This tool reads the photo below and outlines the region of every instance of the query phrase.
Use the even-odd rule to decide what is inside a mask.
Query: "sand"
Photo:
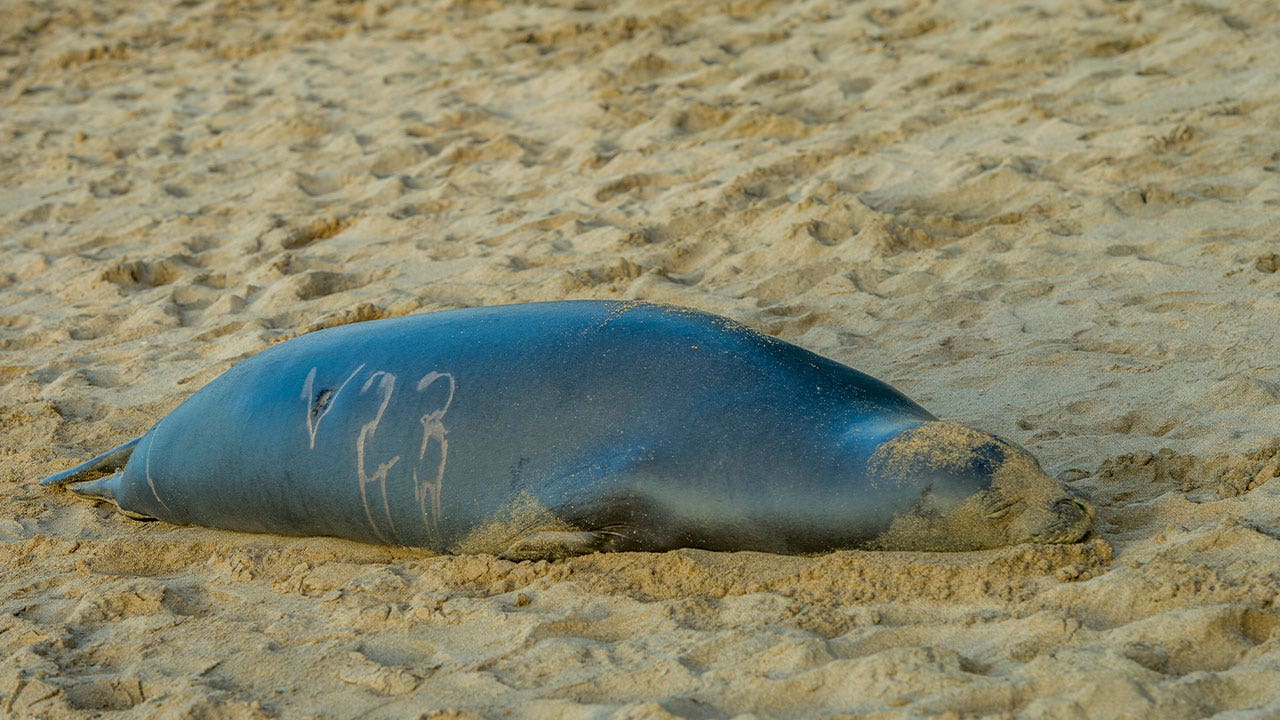
[[[1266,718],[1280,717],[1280,236],[1280,14],[1270,2],[824,2],[305,3],[123,2],[6,3],[0,38],[0,703],[0,717],[556,718],[777,717]],[[1097,534],[1082,544],[949,554],[841,552],[814,558],[684,551],[521,563],[136,522],[36,484],[40,478],[136,435],[232,363],[285,338],[325,326],[443,308],[565,298],[622,298],[678,303],[719,313],[886,379],[939,415],[1025,444],[1050,472],[1095,498]]]

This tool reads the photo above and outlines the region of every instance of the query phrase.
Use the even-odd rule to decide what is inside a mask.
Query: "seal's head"
[[[1009,441],[955,423],[928,422],[901,433],[881,445],[871,457],[867,471],[873,482],[892,483],[917,497],[911,509],[895,518],[891,526],[871,544],[880,549],[924,550],[975,550],[1027,542],[1044,543],[1071,543],[1085,537],[1096,515],[1087,499],[1058,480],[1049,477],[1030,453]]]

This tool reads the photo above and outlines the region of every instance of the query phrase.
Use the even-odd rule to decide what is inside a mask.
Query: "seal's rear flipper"
[[[124,468],[141,438],[135,438],[68,470],[48,476],[40,481],[40,485],[50,487],[63,487],[80,496],[93,500],[103,500],[111,502],[122,514],[135,519],[149,520],[154,518],[129,511],[120,507],[118,500],[120,484],[123,479],[123,472],[118,472]]]
[[[83,463],[65,471],[51,475],[40,481],[41,486],[63,486],[73,483],[81,483],[101,475],[118,471],[124,467],[132,454],[141,437],[138,437],[101,454]]]
[[[514,542],[504,551],[498,555],[504,559],[513,560],[555,559],[611,550],[620,537],[618,533],[603,531],[542,531],[533,533]]]
[[[69,491],[79,496],[92,500],[109,502],[122,514],[132,519],[139,520],[153,520],[157,518],[127,510],[120,506],[118,500],[120,484],[123,480],[123,472],[115,473],[89,480],[75,480],[64,483]]]

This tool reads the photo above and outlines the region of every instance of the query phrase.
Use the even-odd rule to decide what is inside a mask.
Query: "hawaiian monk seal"
[[[1044,473],[1032,455],[1006,440],[936,418],[892,387],[849,367],[726,319],[697,311],[643,303],[575,301],[442,311],[326,329],[274,346],[240,363],[204,387],[139,438],[41,482],[114,503],[129,516],[253,532],[331,536],[450,552],[487,552],[513,558],[558,557],[604,550],[666,550],[680,547],[801,553],[847,548],[967,550],[1024,542],[1072,543],[1086,534],[1095,514],[1086,500]]]

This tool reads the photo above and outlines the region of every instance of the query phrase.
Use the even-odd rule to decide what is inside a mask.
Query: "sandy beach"
[[[1269,2],[931,1],[507,2],[22,2],[6,3],[0,37],[0,693],[0,717],[71,718],[1204,718],[1280,718],[1280,8]],[[642,299],[714,311],[888,381],[937,415],[1009,438],[1033,451],[1048,472],[1093,497],[1099,521],[1084,543],[953,553],[843,551],[809,558],[686,550],[525,562],[137,522],[37,481],[134,437],[231,365],[282,340],[328,326],[440,309],[573,298]]]

